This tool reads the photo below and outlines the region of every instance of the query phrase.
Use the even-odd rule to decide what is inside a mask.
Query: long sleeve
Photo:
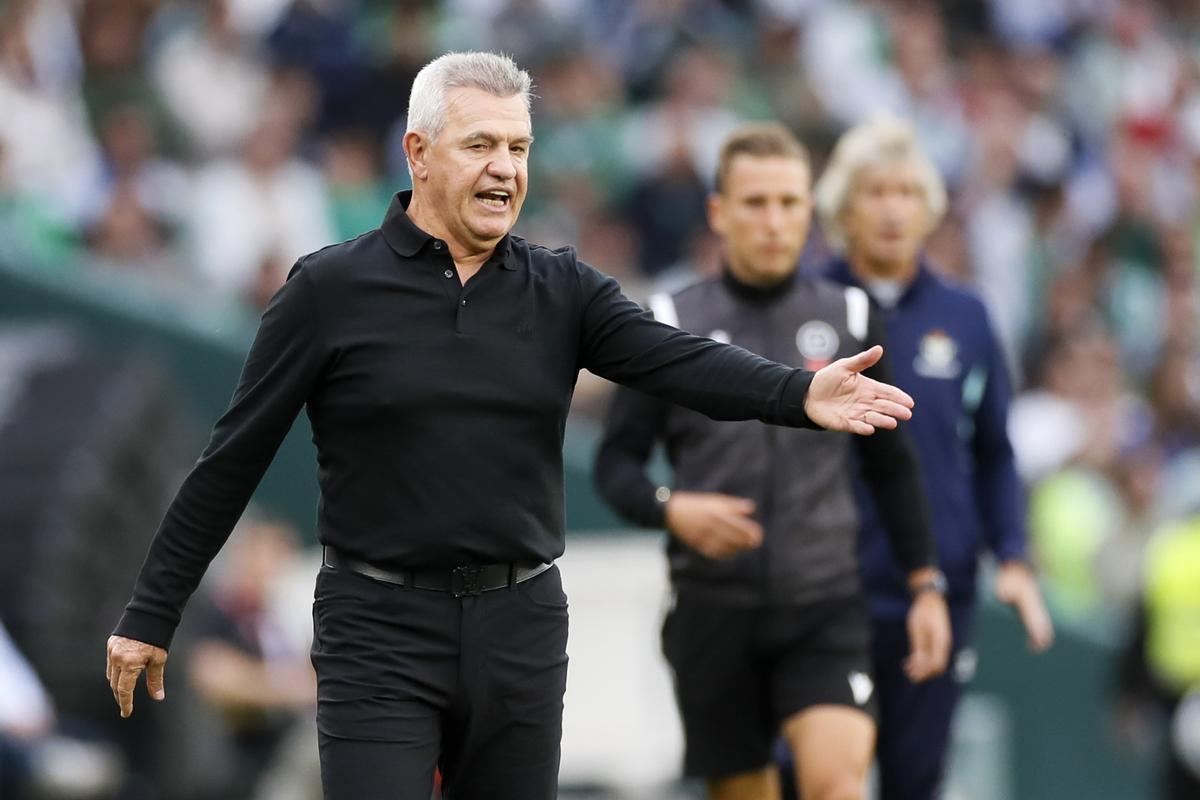
[[[116,634],[168,648],[184,606],[213,558],[222,547],[316,383],[325,361],[316,291],[310,278],[299,263],[266,309],[228,410],[218,420],[205,450],[184,481],[153,540]]]
[[[741,348],[685,333],[658,321],[622,294],[616,281],[581,262],[576,263],[583,297],[581,356],[580,366],[608,379],[699,412],[718,420],[756,420],[795,427],[816,427],[804,412],[804,401],[814,373],[795,370],[761,358]]]
[[[964,393],[966,403],[979,402],[974,414],[974,428],[972,446],[975,463],[974,486],[986,539],[991,550],[999,561],[1025,558],[1027,553],[1023,497],[1007,426],[1011,391],[1007,368],[989,321],[986,326],[989,356],[986,374],[970,375]]]
[[[901,427],[891,430],[879,429],[871,436],[853,438],[858,449],[861,474],[880,512],[895,558],[906,572],[937,564],[937,547],[931,528],[914,447]],[[863,373],[880,382],[894,383],[887,352],[876,365]],[[883,342],[884,335],[876,315],[871,314],[865,348]]]
[[[596,456],[593,475],[596,487],[603,498],[625,519],[639,526],[661,528],[665,522],[663,509],[654,496],[658,487],[646,476],[646,466],[655,444],[661,436],[669,408],[668,404],[632,389],[619,387],[607,417],[603,436]]]

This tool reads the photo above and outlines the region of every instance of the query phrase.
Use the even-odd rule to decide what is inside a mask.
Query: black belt
[[[323,549],[323,565],[336,569],[350,571],[383,582],[413,588],[451,593],[455,597],[477,595],[483,592],[506,588],[528,580],[548,570],[553,564],[541,563],[535,565],[512,563],[462,566],[451,569],[429,569],[396,571],[387,569],[350,557],[326,545]]]

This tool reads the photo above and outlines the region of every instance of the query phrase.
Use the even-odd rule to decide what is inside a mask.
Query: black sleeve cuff
[[[805,410],[805,402],[815,373],[800,369],[795,369],[786,381],[782,391],[775,422],[787,426],[824,430],[810,419]]]
[[[159,616],[130,608],[126,608],[124,614],[113,632],[113,634],[169,650],[176,628],[176,623]]]

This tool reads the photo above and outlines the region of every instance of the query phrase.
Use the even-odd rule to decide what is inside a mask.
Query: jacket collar
[[[796,274],[798,270],[794,270],[778,283],[765,287],[752,286],[741,281],[734,275],[727,265],[723,265],[721,279],[723,284],[731,294],[740,299],[753,303],[768,304],[782,297],[788,293],[796,282]]]
[[[435,241],[434,237],[417,226],[406,213],[412,198],[412,190],[400,191],[393,197],[381,226],[382,233],[389,246],[398,254],[405,257],[413,257]],[[503,268],[511,271],[517,268],[513,258],[510,235],[506,234],[497,245],[488,263],[496,262]]]
[[[825,272],[826,276],[840,283],[862,288],[870,294],[869,289],[852,269],[848,261],[839,257],[832,261]],[[916,296],[930,284],[936,280],[926,261],[922,258],[918,265],[916,274],[913,279],[904,290],[899,299],[898,304],[906,303]]]

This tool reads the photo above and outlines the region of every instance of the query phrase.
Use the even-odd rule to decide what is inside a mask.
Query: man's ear
[[[429,140],[421,133],[414,131],[407,131],[404,137],[403,144],[412,176],[414,180],[423,180],[427,178],[428,174],[427,160],[429,152]]]
[[[706,208],[707,212],[707,217],[710,229],[719,236],[723,236],[725,224],[722,201],[722,196],[717,192],[713,192],[708,195]]]

